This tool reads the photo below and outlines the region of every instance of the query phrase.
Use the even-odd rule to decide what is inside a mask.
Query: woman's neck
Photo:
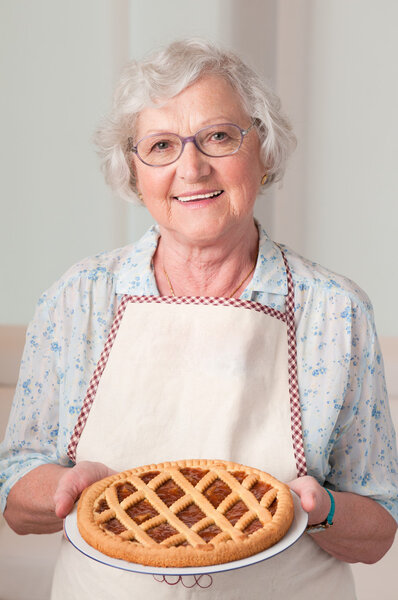
[[[239,297],[251,279],[258,254],[258,230],[253,220],[248,227],[237,234],[227,236],[223,239],[213,243],[201,244],[191,244],[177,238],[168,231],[160,231],[161,235],[156,253],[153,260],[157,285],[161,295]]]

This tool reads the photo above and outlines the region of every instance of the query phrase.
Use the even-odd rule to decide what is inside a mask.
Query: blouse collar
[[[116,293],[120,294],[141,295],[159,295],[153,269],[152,260],[157,247],[159,236],[159,230],[157,225],[153,225],[138,242],[130,246],[127,256],[123,261],[117,276]],[[287,295],[287,286],[286,271],[281,251],[278,245],[273,242],[258,222],[257,224],[259,231],[259,249],[256,267],[252,279],[242,294],[240,298],[253,301],[259,299],[258,294],[265,293]]]

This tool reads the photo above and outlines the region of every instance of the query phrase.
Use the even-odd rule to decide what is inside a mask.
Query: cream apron
[[[93,377],[69,447],[69,455],[77,462],[84,460],[99,461],[118,471],[152,463],[191,458],[226,459],[265,470],[283,481],[288,481],[306,473],[302,438],[296,364],[293,284],[286,260],[288,287],[285,313],[248,301],[221,298],[149,297],[124,296],[114,323]],[[352,600],[355,596],[350,568],[320,549],[305,533],[298,542],[276,557],[245,568],[204,577],[196,583],[193,578],[170,585],[162,578],[127,572],[98,563],[80,553],[68,541],[64,541],[54,575],[52,600],[111,599],[134,599],[205,598],[234,600],[249,599],[305,599],[312,598]]]

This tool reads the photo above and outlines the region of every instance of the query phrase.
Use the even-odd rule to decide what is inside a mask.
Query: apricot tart
[[[78,505],[77,521],[80,534],[94,548],[111,557],[145,565],[160,567],[172,567],[203,566],[224,563],[248,557],[273,545],[285,535],[293,521],[293,500],[288,487],[265,472],[235,463],[215,460],[187,460],[140,467],[108,477],[93,484],[83,492]]]

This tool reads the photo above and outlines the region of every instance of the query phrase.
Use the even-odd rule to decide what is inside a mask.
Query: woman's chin
[[[248,202],[243,205],[237,206],[232,203],[228,195],[224,192],[214,197],[191,200],[180,200],[176,198],[170,202],[167,214],[156,214],[152,215],[159,224],[161,229],[166,230],[176,239],[187,244],[201,246],[227,242],[228,247],[233,239],[241,238],[242,230],[252,227],[253,220],[253,203]]]
[[[175,238],[190,245],[199,246],[208,246],[218,244],[230,245],[231,240],[235,238],[234,231],[238,231],[242,227],[243,223],[232,216],[216,216],[214,215],[210,218],[203,218],[199,213],[195,213],[195,218],[174,220],[170,231]]]

